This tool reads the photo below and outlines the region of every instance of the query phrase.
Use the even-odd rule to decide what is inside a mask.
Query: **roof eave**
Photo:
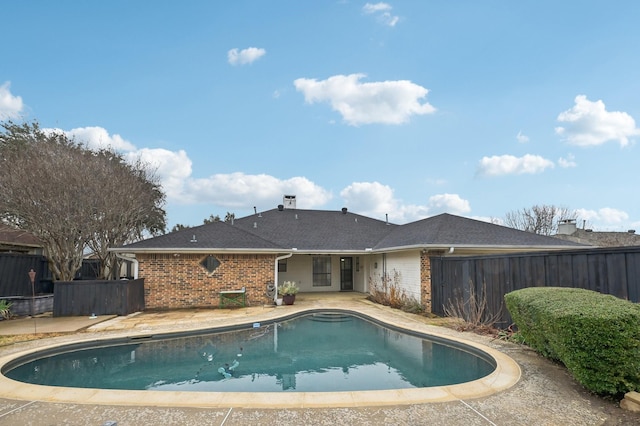
[[[586,249],[592,248],[595,246],[561,245],[542,245],[538,246],[524,245],[485,245],[463,244],[417,244],[413,245],[378,248],[372,251],[378,253],[387,252],[392,252],[412,250],[432,250],[436,251],[443,250],[449,251],[450,250],[480,251],[484,252],[488,251],[501,252],[526,251],[538,251],[561,250]]]
[[[369,248],[361,249],[346,249],[348,250],[336,249],[333,250],[329,249],[300,249],[294,248],[290,251],[296,254],[312,254],[333,255],[331,254],[340,255],[354,255],[356,254],[361,255],[373,253],[373,249]]]
[[[244,248],[230,248],[210,247],[188,248],[133,248],[122,247],[118,248],[110,248],[108,251],[120,253],[143,253],[141,254],[150,253],[173,253],[192,254],[216,252],[251,254],[256,253],[279,253],[288,252],[291,250],[275,248],[266,249]]]

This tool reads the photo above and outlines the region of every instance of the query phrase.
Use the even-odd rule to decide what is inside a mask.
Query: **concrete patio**
[[[28,333],[33,332],[33,321],[40,330],[56,330],[72,334],[0,347],[0,357],[5,358],[22,352],[84,339],[98,339],[130,335],[158,334],[164,332],[190,330],[265,320],[309,309],[331,308],[355,310],[410,329],[437,334],[485,346],[508,356],[517,362],[521,375],[515,384],[503,390],[478,396],[454,398],[445,402],[408,403],[401,399],[389,399],[383,404],[357,404],[357,397],[351,407],[341,401],[333,406],[312,408],[323,401],[310,401],[296,408],[267,408],[263,401],[248,399],[245,403],[213,406],[201,396],[193,395],[187,400],[165,398],[158,400],[139,391],[124,404],[89,398],[85,398],[87,390],[79,390],[77,399],[61,402],[55,400],[75,393],[65,388],[57,389],[57,395],[23,392],[10,381],[0,385],[0,424],[43,425],[104,425],[111,421],[120,426],[149,424],[256,425],[286,424],[297,425],[321,425],[325,424],[376,425],[380,424],[409,425],[431,424],[464,425],[613,425],[640,424],[640,415],[622,410],[614,403],[591,395],[576,384],[564,368],[540,357],[527,347],[470,333],[460,333],[448,328],[432,325],[433,320],[370,303],[362,293],[307,294],[301,293],[293,306],[258,306],[231,310],[225,309],[145,312],[122,317],[74,318],[44,318],[4,321],[0,322],[0,334],[9,334],[12,329],[20,327]],[[114,394],[113,401],[123,399]]]

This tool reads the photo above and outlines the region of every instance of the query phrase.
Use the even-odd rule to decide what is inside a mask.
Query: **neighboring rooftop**
[[[598,232],[586,229],[578,229],[570,235],[555,235],[556,238],[568,241],[600,247],[612,247],[635,246],[640,246],[640,235],[636,234],[634,229],[626,232]]]
[[[0,252],[26,252],[41,251],[42,245],[41,241],[31,233],[5,225],[0,223]]]
[[[600,247],[613,247],[636,246],[640,246],[640,235],[637,235],[635,230],[632,229],[625,232],[597,232],[590,229],[578,229],[574,220],[566,220],[561,222],[558,228],[558,232],[556,238],[568,241]]]

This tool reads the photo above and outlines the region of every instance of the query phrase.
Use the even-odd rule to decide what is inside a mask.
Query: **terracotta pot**
[[[295,295],[283,295],[282,297],[285,305],[293,305],[295,300]]]

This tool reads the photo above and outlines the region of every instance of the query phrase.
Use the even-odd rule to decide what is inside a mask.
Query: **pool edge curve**
[[[381,311],[373,309],[338,308],[347,311],[370,317],[384,324],[412,332],[433,336],[476,348],[490,355],[496,361],[496,369],[490,374],[474,381],[453,385],[418,388],[368,391],[328,392],[290,392],[284,393],[262,392],[211,392],[155,391],[140,390],[132,391],[77,388],[36,385],[15,381],[0,374],[0,398],[18,400],[101,405],[174,407],[203,407],[218,408],[231,407],[254,408],[309,408],[384,406],[443,402],[486,397],[508,389],[519,381],[521,374],[520,366],[507,355],[488,346],[454,336],[439,333],[417,321],[399,323]],[[50,342],[46,345],[0,356],[0,369],[17,358],[46,349],[69,345],[69,341],[62,343]],[[113,335],[101,337],[77,338],[75,342],[96,342],[115,339]],[[295,309],[296,314],[317,310],[317,308]],[[236,324],[251,323],[251,318],[238,318]],[[281,319],[295,313],[289,311],[270,319]],[[209,325],[191,329],[191,331],[213,328]],[[145,334],[130,332],[126,335]]]

